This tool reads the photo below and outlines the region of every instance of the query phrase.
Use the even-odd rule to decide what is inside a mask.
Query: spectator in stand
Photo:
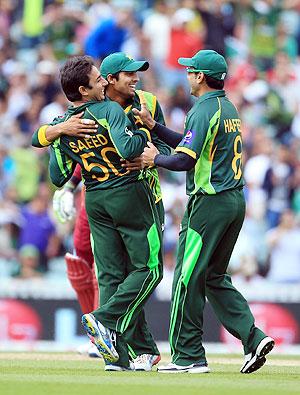
[[[279,219],[284,211],[291,207],[291,202],[293,190],[292,189],[292,181],[294,170],[295,170],[291,163],[290,151],[288,146],[280,144],[274,152],[275,156],[271,162],[270,166],[265,175],[263,187],[267,195],[267,210],[266,215],[269,228],[276,227],[279,223]]]
[[[28,149],[28,144],[24,137],[21,139],[19,139],[18,144],[9,150],[10,156],[14,163],[14,177],[10,185],[15,189],[16,193],[16,201],[20,204],[27,203],[31,201],[37,192],[39,188],[40,177],[40,173],[41,169],[38,157],[35,151]]]
[[[45,103],[45,95],[43,91],[39,88],[35,88],[30,91],[31,100],[31,104],[25,111],[18,115],[17,119],[17,125],[22,133],[26,135],[30,136],[33,130],[37,129],[38,123],[39,115]]]
[[[70,44],[74,38],[77,24],[83,19],[83,13],[73,8],[73,10],[65,6],[64,2],[54,2],[47,5],[43,20],[44,20],[45,32],[45,41],[44,46],[47,48],[52,59],[61,61],[67,57],[70,53]]]
[[[53,97],[53,101],[41,109],[39,117],[39,124],[47,124],[51,122],[57,115],[58,114],[63,114],[66,110],[69,102],[66,99],[64,95],[61,90],[57,88],[56,92],[54,92]]]
[[[22,217],[22,223],[20,228],[19,241],[19,246],[20,250],[24,245],[30,244],[38,249],[40,256],[38,269],[42,271],[46,271],[48,267],[48,260],[58,255],[60,247],[60,241],[56,234],[55,226],[48,212],[50,196],[48,186],[45,184],[41,184],[37,194],[32,201],[23,207],[21,211]]]
[[[283,23],[281,22],[279,26],[278,27],[277,40],[278,50],[283,52],[287,54],[287,55],[291,60],[295,61],[298,55],[298,48],[296,38],[292,35],[290,33],[287,26]]]
[[[128,29],[132,22],[132,10],[124,8],[126,9],[119,9],[115,13],[113,18],[102,21],[90,32],[86,39],[85,44],[85,54],[91,56],[95,59],[101,60],[110,54],[114,52],[120,52],[123,43],[124,43],[129,31]]]
[[[270,268],[266,278],[272,282],[291,283],[300,282],[300,229],[293,212],[288,209],[282,213],[279,225],[271,230],[267,233],[267,243],[270,249]]]
[[[160,73],[161,69],[165,62],[167,54],[169,53],[170,41],[170,32],[171,28],[170,19],[170,7],[165,0],[156,0],[153,8],[145,17],[143,25],[143,33],[148,39],[150,43],[150,54],[151,64],[156,72],[156,73]]]
[[[42,275],[39,259],[39,252],[38,248],[33,245],[29,244],[25,244],[20,248],[19,253],[19,269],[16,277],[25,279],[40,278]]]
[[[280,11],[277,0],[255,0],[248,5],[246,11],[245,9],[241,12],[246,12],[248,19],[248,26],[250,29],[250,50],[255,64],[259,70],[265,71],[269,69],[273,66],[273,60],[277,50],[277,30],[279,21]]]
[[[36,67],[37,77],[35,84],[34,83],[35,88],[43,90],[45,98],[45,105],[52,103],[59,87],[59,85],[56,79],[58,68],[57,64],[53,61],[47,60],[43,60],[38,62]]]
[[[113,17],[113,11],[112,6],[110,0],[99,0],[95,2],[92,2],[91,6],[88,9],[86,15],[87,21],[88,19],[88,24],[92,29],[96,27],[99,23],[105,20],[109,19]]]
[[[6,62],[3,66],[3,71],[8,80],[9,86],[7,93],[8,105],[7,113],[11,116],[16,117],[23,112],[30,106],[31,100],[29,93],[30,88],[28,76],[25,67],[20,63],[13,60]]]
[[[174,89],[179,85],[184,86],[188,90],[188,85],[185,70],[179,65],[177,61],[180,56],[185,57],[192,57],[195,52],[203,47],[203,44],[199,34],[190,31],[189,28],[188,23],[193,21],[195,14],[191,9],[185,8],[179,8],[173,15],[171,20],[170,45],[168,55],[166,59],[166,67],[164,81],[168,89]]]
[[[20,215],[18,206],[12,201],[12,197],[9,193],[9,189],[4,196],[0,194],[0,259],[3,258],[9,261],[17,256],[16,245],[16,236],[17,230],[20,225]]]
[[[201,0],[196,2],[197,6],[197,10],[200,14],[206,26],[206,33],[205,37],[204,48],[208,49],[212,49],[224,55],[225,53],[225,41],[227,36],[233,36],[235,25],[235,18],[234,9],[231,3],[226,1],[220,0],[216,0],[212,2]]]

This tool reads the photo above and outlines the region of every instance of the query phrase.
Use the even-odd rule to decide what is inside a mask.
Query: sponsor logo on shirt
[[[189,132],[188,130],[183,140],[185,143],[190,143],[192,141],[193,137],[193,133],[190,129]]]

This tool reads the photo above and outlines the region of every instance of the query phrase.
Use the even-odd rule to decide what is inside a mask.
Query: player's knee
[[[212,274],[207,275],[206,280],[206,287],[209,288],[214,288],[218,287],[226,281],[226,275],[224,274],[210,273]]]

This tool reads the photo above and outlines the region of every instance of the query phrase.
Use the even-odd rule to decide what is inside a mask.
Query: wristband
[[[47,129],[49,125],[44,125],[40,127],[38,131],[38,137],[39,143],[43,146],[47,146],[51,145],[51,142],[47,140],[46,135],[46,129]]]

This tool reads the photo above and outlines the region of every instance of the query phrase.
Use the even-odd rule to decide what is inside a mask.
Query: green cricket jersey
[[[51,180],[56,186],[60,187],[66,183],[73,173],[77,162],[81,165],[84,182],[87,190],[104,189],[115,187],[138,180],[139,176],[139,171],[129,172],[122,168],[120,160],[122,158],[130,160],[141,154],[148,140],[149,131],[141,128],[133,131],[132,125],[124,113],[123,108],[117,103],[106,100],[101,102],[97,101],[91,101],[77,107],[70,107],[63,117],[57,118],[52,124],[56,124],[64,121],[74,114],[84,111],[83,118],[95,120],[99,124],[97,133],[91,137],[87,138],[81,138],[64,135],[53,142],[50,147],[50,162],[49,167]],[[33,136],[32,144],[35,146],[43,146],[39,140],[39,129]]]
[[[215,194],[226,190],[238,188],[243,186],[242,169],[242,150],[241,121],[237,111],[233,104],[227,99],[224,89],[207,93],[200,97],[188,113],[186,118],[184,130],[184,136],[180,144],[176,147],[175,151],[185,153],[197,160],[196,164],[194,168],[187,172],[187,192],[189,195],[200,194]]]
[[[124,110],[130,120],[132,125],[137,129],[144,126],[141,119],[132,112],[133,108],[141,109],[141,101],[146,102],[148,110],[149,110],[153,119],[159,123],[165,125],[164,117],[160,106],[157,100],[156,96],[149,92],[137,90],[133,99],[133,103]],[[148,182],[155,199],[156,204],[162,199],[162,196],[158,172],[156,168],[149,168],[145,169],[141,172],[141,176],[147,179],[147,183]],[[170,154],[171,150],[169,146],[158,138],[155,134],[151,135],[153,145],[154,144],[161,154],[168,155]]]

